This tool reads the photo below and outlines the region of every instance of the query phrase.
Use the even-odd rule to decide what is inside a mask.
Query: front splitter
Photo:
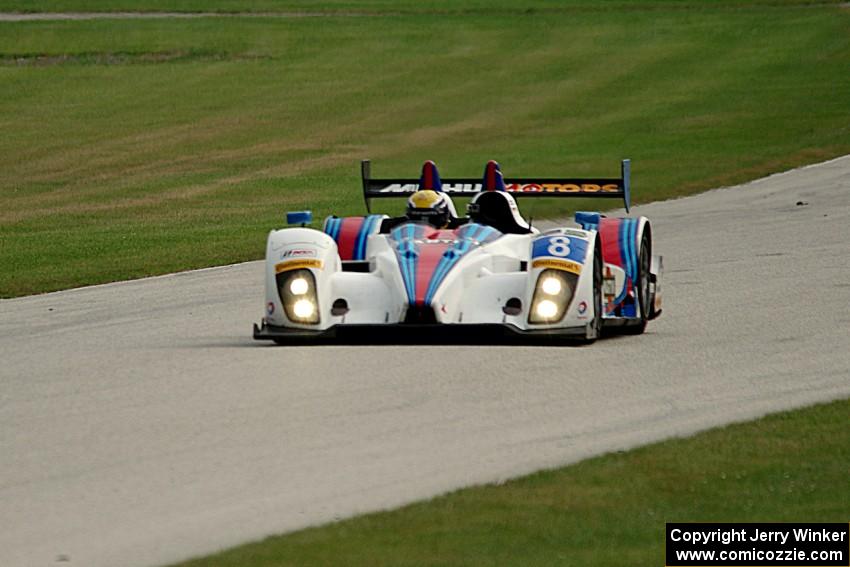
[[[471,324],[421,324],[401,323],[379,324],[338,324],[322,330],[316,330],[270,325],[264,322],[259,325],[254,324],[253,338],[257,340],[270,340],[283,345],[326,344],[476,344],[547,343],[582,340],[586,335],[586,327],[554,328],[525,330],[509,323]]]

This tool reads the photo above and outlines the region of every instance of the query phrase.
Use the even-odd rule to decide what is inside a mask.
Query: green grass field
[[[368,515],[251,544],[206,558],[182,563],[179,567],[259,567],[331,565],[416,566],[424,565],[575,566],[664,565],[665,522],[847,522],[850,511],[850,435],[850,401],[846,400],[713,430],[688,439],[671,440],[624,453],[604,455],[563,469],[542,472],[497,486],[474,487],[393,511]]]
[[[701,9],[706,7],[738,10],[743,7],[766,6],[821,6],[831,4],[840,4],[842,0],[711,0],[710,4],[705,0],[525,0],[518,2],[503,0],[422,0],[323,0],[319,2],[311,0],[254,0],[250,2],[238,0],[0,0],[0,12],[56,12],[60,11],[99,12],[127,11],[140,12],[167,11],[192,12],[253,13],[295,12],[302,13],[368,13],[373,14],[400,13],[414,14],[433,13],[523,13],[531,10],[551,13],[590,10],[671,9]]]
[[[129,20],[0,22],[0,298],[262,257],[267,230],[280,226],[286,209],[312,208],[315,215],[361,213],[358,160],[371,157],[375,175],[416,175],[423,159],[435,159],[444,175],[479,175],[487,159],[499,159],[507,175],[617,175],[620,158],[632,157],[635,197],[638,202],[679,196],[848,153],[850,141],[850,10],[833,3],[738,1],[558,2],[492,3],[345,1],[313,3],[265,1],[252,4],[254,10],[358,10],[369,15],[296,18],[203,18],[187,20]],[[236,1],[18,1],[0,0],[0,10],[242,9]],[[541,201],[523,209],[533,217],[561,215],[578,203]]]

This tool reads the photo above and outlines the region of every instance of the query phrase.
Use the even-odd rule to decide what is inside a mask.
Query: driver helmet
[[[467,207],[468,215],[473,222],[486,225],[492,226],[503,232],[530,232],[530,227],[521,215],[514,197],[505,191],[482,191],[476,195]]]
[[[447,226],[449,222],[451,214],[451,207],[447,197],[441,192],[428,189],[424,190],[419,190],[412,194],[408,200],[406,215],[411,221],[422,221],[427,223],[436,228],[443,228]]]

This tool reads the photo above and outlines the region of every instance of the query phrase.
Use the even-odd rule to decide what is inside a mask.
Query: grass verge
[[[262,541],[208,557],[182,563],[178,567],[267,567],[301,565],[367,565],[380,566],[431,565],[664,565],[664,522],[847,522],[850,509],[850,433],[850,399],[712,430],[690,438],[666,441],[632,451],[602,456],[561,469],[542,472],[501,485],[470,488],[393,511],[373,514]]]
[[[280,225],[284,210],[311,207],[316,215],[360,213],[358,159],[373,158],[375,175],[416,175],[423,159],[436,159],[444,175],[477,175],[488,158],[500,160],[507,175],[616,175],[621,157],[632,157],[635,197],[638,202],[685,195],[850,152],[850,11],[832,3],[689,0],[686,5],[665,1],[588,3],[498,2],[491,11],[474,2],[456,11],[437,0],[428,3],[328,2],[322,7],[369,10],[369,16],[351,17],[0,22],[0,298],[262,257],[266,231]],[[537,201],[522,208],[530,217],[554,216],[588,204]],[[121,4],[91,1],[58,6],[67,9],[121,8]],[[148,2],[138,9],[191,9],[192,4],[176,2]],[[42,3],[6,2],[1,9],[41,9]]]

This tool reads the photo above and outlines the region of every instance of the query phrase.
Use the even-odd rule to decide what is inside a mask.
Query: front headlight
[[[578,276],[566,271],[551,269],[546,269],[539,274],[532,300],[528,321],[532,324],[549,324],[558,322],[562,319],[573,296]]]
[[[309,283],[303,276],[299,276],[289,280],[289,291],[294,295],[302,295],[306,294],[309,290]]]
[[[316,290],[315,279],[311,271],[306,269],[298,269],[279,273],[276,277],[279,295],[287,318],[292,322],[308,324],[318,324],[320,320]]]

